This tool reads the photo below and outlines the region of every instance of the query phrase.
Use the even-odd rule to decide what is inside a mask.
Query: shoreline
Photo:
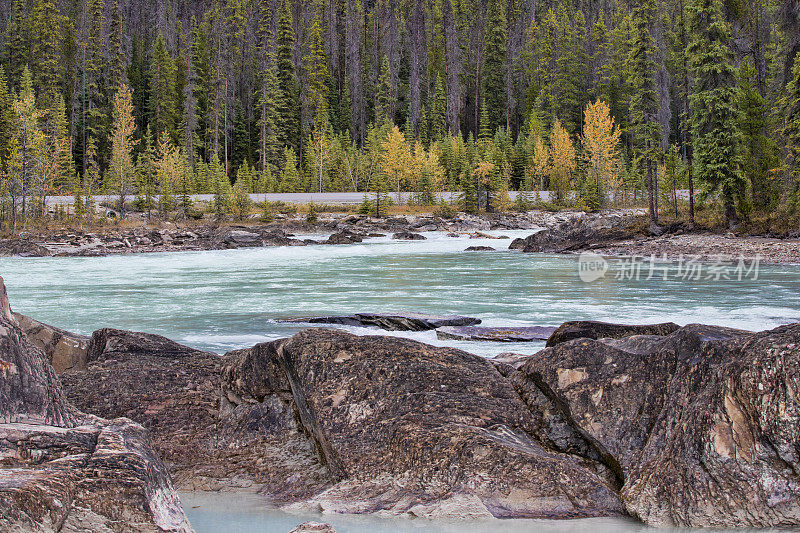
[[[556,235],[579,222],[593,229],[568,247],[557,246],[522,250],[570,255],[590,252],[607,257],[653,257],[657,260],[676,261],[688,256],[700,262],[750,260],[758,259],[763,264],[800,265],[800,239],[718,233],[706,229],[678,230],[658,236],[649,235],[640,229],[642,217],[639,210],[614,210],[598,213],[533,211],[522,213],[472,215],[460,213],[451,219],[443,219],[429,214],[396,216],[379,219],[352,214],[322,213],[316,222],[310,223],[301,215],[281,217],[272,222],[248,221],[237,223],[176,225],[171,223],[128,228],[112,226],[88,230],[72,229],[32,232],[26,237],[0,240],[0,257],[93,257],[144,253],[222,250],[249,247],[300,246],[320,244],[350,244],[376,237],[399,235],[394,238],[403,239],[411,234],[441,231],[456,239],[487,237],[484,231],[501,230],[530,230],[531,234],[548,230]],[[497,251],[507,251],[502,244]]]

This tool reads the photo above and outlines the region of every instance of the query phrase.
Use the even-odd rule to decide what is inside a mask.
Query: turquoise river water
[[[307,325],[281,323],[280,319],[311,315],[387,311],[478,316],[488,326],[557,325],[566,320],[589,319],[637,323],[672,321],[682,324],[700,322],[757,330],[800,321],[800,266],[760,266],[756,280],[752,272],[743,279],[718,279],[712,274],[686,280],[679,264],[658,264],[658,275],[648,277],[646,267],[636,279],[618,279],[623,267],[613,268],[602,278],[587,284],[579,278],[579,257],[520,253],[506,250],[509,240],[451,238],[432,232],[426,241],[400,242],[381,237],[353,245],[264,248],[200,252],[147,254],[93,258],[1,258],[0,267],[14,309],[42,321],[85,335],[104,326],[163,334],[185,344],[219,353],[292,334]],[[339,532],[485,532],[492,531],[557,533],[639,531],[647,528],[633,521],[604,519],[555,522],[524,520],[467,524],[367,517],[293,515],[267,508],[257,498],[219,494],[183,494],[187,512],[198,533],[224,532],[259,533],[285,532],[304,520],[315,519],[332,522]],[[502,352],[532,353],[543,343],[480,343],[437,340],[434,332],[394,333],[438,345],[455,346],[487,357]],[[464,248],[474,245],[496,246],[497,252],[465,253]],[[529,231],[491,232],[512,237],[528,235]],[[362,328],[344,328],[359,334],[386,332]]]

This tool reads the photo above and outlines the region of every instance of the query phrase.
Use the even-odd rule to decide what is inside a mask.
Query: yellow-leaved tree
[[[134,185],[135,171],[132,157],[132,153],[137,143],[134,139],[134,135],[136,127],[133,115],[132,93],[126,84],[121,84],[113,99],[113,129],[111,137],[111,158],[108,170],[110,191],[119,194],[119,200],[121,219],[124,219],[125,202]]]
[[[550,164],[549,167],[550,187],[555,193],[557,203],[563,203],[571,186],[571,179],[576,167],[576,154],[574,146],[568,132],[564,128],[559,120],[556,118],[551,135],[551,143],[549,155]]]
[[[401,187],[408,186],[413,178],[413,165],[409,147],[404,135],[396,125],[389,132],[386,139],[382,145],[382,159],[381,170],[388,181],[397,190],[397,201],[399,205],[402,201],[401,194]]]
[[[584,113],[584,124],[582,140],[586,161],[587,176],[586,191],[589,206],[596,208],[605,205],[609,191],[618,189],[620,185],[619,141],[621,133],[610,114],[609,106],[600,99],[595,102],[587,104]]]

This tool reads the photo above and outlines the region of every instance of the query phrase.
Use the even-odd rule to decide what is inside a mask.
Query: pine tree
[[[142,149],[137,161],[137,185],[138,205],[139,209],[145,212],[148,219],[150,218],[150,213],[154,206],[153,198],[156,193],[157,185],[155,148],[153,144],[153,138],[149,124],[142,138]]]
[[[223,219],[230,211],[230,197],[231,187],[230,182],[218,157],[214,156],[209,166],[209,177],[213,194],[213,199],[212,206],[215,217],[218,221]]]
[[[133,150],[137,144],[134,138],[136,127],[133,116],[132,94],[126,84],[122,84],[113,99],[113,127],[111,139],[111,158],[108,171],[109,181],[115,193],[119,195],[120,220],[124,220],[125,210],[125,202],[133,187],[135,177],[132,156]]]
[[[280,181],[280,192],[302,192],[302,179],[299,171],[297,167],[297,157],[295,152],[291,147],[286,147],[284,151],[284,158],[282,169],[282,173]]]
[[[305,87],[307,96],[308,116],[317,125],[326,120],[328,100],[328,87],[330,75],[328,69],[319,17],[319,13],[316,13],[310,28],[310,41],[307,55],[304,58],[305,68],[307,73]]]
[[[443,76],[440,71],[436,78],[436,82],[430,119],[431,126],[430,133],[430,140],[437,142],[442,141],[445,137],[447,122],[447,97],[445,89]]]
[[[126,54],[123,45],[123,27],[121,14],[119,8],[119,0],[114,0],[112,15],[109,32],[109,58],[108,73],[109,85],[114,91],[122,84],[128,84],[127,73],[127,63]]]
[[[277,61],[277,74],[280,91],[280,97],[277,102],[280,121],[278,131],[278,138],[281,145],[295,147],[299,145],[299,95],[295,68],[293,60],[294,54],[295,37],[292,13],[292,0],[281,0],[278,18]]]
[[[33,13],[32,30],[35,36],[32,45],[32,72],[35,82],[34,86],[41,98],[43,106],[50,106],[50,100],[60,89],[61,70],[59,63],[61,48],[61,38],[62,18],[59,13],[54,0],[37,0]]]
[[[163,36],[159,34],[154,47],[150,73],[151,81],[151,90],[149,104],[150,122],[158,140],[163,133],[169,135],[171,140],[177,141],[176,118],[175,72],[173,61],[167,49]]]
[[[378,83],[375,114],[376,116],[376,124],[380,125],[393,122],[392,103],[393,99],[392,92],[391,72],[388,58],[385,54],[382,58]]]
[[[14,121],[15,121],[12,96],[7,81],[4,68],[0,65],[0,172],[4,171],[9,156],[10,142],[14,135]]]
[[[489,0],[486,17],[484,37],[484,62],[482,79],[483,85],[483,102],[487,109],[489,123],[485,126],[491,131],[502,125],[508,127],[510,119],[507,106],[506,79],[507,57],[507,18],[503,2],[499,0]]]
[[[690,104],[695,174],[708,192],[721,192],[727,225],[733,229],[738,223],[737,200],[741,203],[744,198],[746,183],[741,170],[739,112],[736,107],[737,100],[736,71],[731,43],[731,30],[724,18],[722,0],[692,0],[687,7],[690,32],[692,39],[687,49],[693,81],[693,91],[690,97]]]
[[[797,215],[800,211],[800,54],[798,54],[791,72],[791,78],[786,87],[785,94],[782,104],[784,121],[781,134],[785,143],[785,178],[788,191],[788,210],[791,215]]]
[[[661,128],[658,121],[659,101],[655,78],[657,68],[655,60],[657,52],[651,29],[655,22],[655,9],[654,0],[644,0],[639,3],[634,11],[635,35],[629,58],[631,79],[629,83],[633,92],[630,106],[633,117],[633,129],[637,158],[643,163],[647,186],[650,223],[653,229],[658,223],[657,182],[656,168],[660,157],[660,149]]]

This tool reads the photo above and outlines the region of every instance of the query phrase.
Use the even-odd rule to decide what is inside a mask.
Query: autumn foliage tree
[[[133,150],[137,143],[134,136],[136,128],[133,113],[132,94],[127,85],[122,84],[114,96],[113,105],[113,127],[111,139],[111,159],[108,171],[109,177],[109,186],[111,190],[119,195],[119,205],[121,216],[124,217],[125,202],[134,185],[135,171],[133,160]]]
[[[551,144],[549,154],[549,159],[550,163],[549,167],[550,187],[555,193],[557,203],[562,203],[566,200],[566,196],[571,184],[571,179],[575,170],[577,165],[575,148],[569,134],[558,119],[555,120],[551,135]]]
[[[584,114],[584,123],[582,141],[586,166],[586,178],[588,187],[590,207],[595,208],[605,206],[609,190],[619,188],[619,145],[621,133],[610,114],[610,109],[605,102],[598,100],[596,102],[587,104]]]

